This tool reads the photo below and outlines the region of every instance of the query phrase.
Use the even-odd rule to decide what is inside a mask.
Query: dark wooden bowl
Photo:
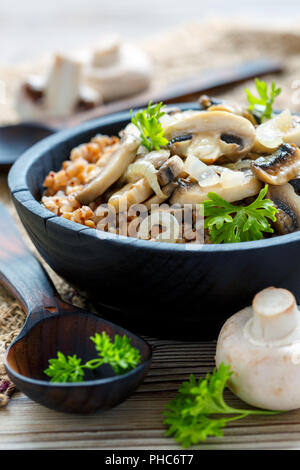
[[[261,289],[271,285],[289,288],[300,302],[300,266],[297,260],[300,247],[300,232],[260,241],[221,245],[206,245],[197,250],[190,251],[180,244],[166,244],[146,241],[100,232],[58,217],[44,208],[39,202],[43,189],[42,184],[45,176],[51,169],[58,170],[63,160],[67,159],[72,148],[88,140],[97,133],[116,134],[131,120],[128,112],[116,114],[83,124],[74,129],[61,132],[47,138],[30,149],[15,163],[9,175],[9,185],[16,208],[22,221],[38,251],[55,271],[69,282],[88,293],[94,302],[111,307],[109,319],[130,329],[151,335],[200,340],[215,338],[227,317],[250,303],[254,294]],[[197,104],[178,105],[183,109],[200,109]]]

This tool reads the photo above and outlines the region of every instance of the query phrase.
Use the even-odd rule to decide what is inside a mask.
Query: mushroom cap
[[[114,54],[114,59],[109,63],[106,57],[106,63],[99,62],[99,58],[95,61],[86,65],[83,70],[83,75],[88,84],[99,92],[105,101],[120,99],[123,97],[143,91],[149,86],[151,79],[151,64],[149,58],[143,50],[133,44],[127,43],[120,43],[118,49],[118,54]]]
[[[216,360],[217,367],[223,362],[231,367],[233,374],[229,379],[228,386],[237,396],[250,405],[260,408],[278,410],[288,410],[300,408],[300,340],[299,313],[297,311],[298,325],[295,329],[290,343],[281,345],[271,344],[262,344],[251,341],[246,333],[246,326],[253,316],[252,307],[247,307],[229,318],[222,328],[217,341]]]
[[[293,186],[289,183],[279,186],[269,185],[268,194],[267,193],[268,198],[272,200],[278,210],[276,217],[276,221],[273,225],[278,233],[283,234],[290,233],[294,231],[299,230],[300,226],[300,197],[296,193]]]
[[[255,128],[246,118],[224,111],[217,110],[215,111],[198,111],[192,110],[176,113],[171,116],[165,115],[161,120],[162,125],[165,137],[170,140],[183,135],[193,135],[205,138],[205,143],[211,139],[211,146],[215,145],[214,140],[216,138],[221,147],[217,150],[215,157],[208,163],[211,163],[224,154],[230,159],[235,160],[246,153],[250,151],[255,141]],[[209,154],[212,152],[210,148]]]
[[[266,183],[274,185],[282,185],[286,183],[290,180],[296,177],[300,170],[300,149],[293,144],[282,144],[271,156],[265,157],[260,157],[257,159],[252,161],[251,167],[257,178]]]
[[[243,172],[244,176],[243,182],[238,183],[234,181],[234,185],[227,185],[221,180],[215,184],[207,187],[201,187],[199,183],[190,182],[188,183],[184,181],[180,182],[178,187],[174,192],[169,203],[182,205],[187,204],[199,204],[206,200],[209,192],[214,192],[224,199],[228,202],[232,202],[241,200],[247,197],[255,196],[260,191],[262,184],[253,174],[251,170],[247,170]]]

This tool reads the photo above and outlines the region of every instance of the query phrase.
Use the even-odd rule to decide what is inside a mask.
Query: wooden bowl
[[[14,165],[9,174],[9,185],[14,203],[25,228],[41,255],[54,270],[67,281],[88,294],[94,302],[111,307],[109,319],[134,331],[151,335],[187,339],[214,339],[227,317],[251,302],[253,294],[270,285],[291,289],[300,303],[300,265],[296,262],[300,247],[300,232],[258,241],[219,245],[206,245],[191,251],[181,244],[166,244],[135,239],[97,231],[56,216],[44,208],[39,201],[43,191],[43,181],[49,170],[58,170],[64,160],[68,159],[72,148],[90,140],[97,133],[115,135],[131,120],[128,112],[122,112],[86,123],[74,129],[61,132],[45,139],[28,150]],[[200,109],[198,104],[177,105],[182,109]]]

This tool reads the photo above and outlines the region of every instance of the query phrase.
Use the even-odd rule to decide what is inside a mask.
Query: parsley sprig
[[[232,243],[257,240],[262,239],[264,232],[274,233],[268,220],[276,221],[275,215],[278,211],[270,199],[264,199],[268,189],[268,184],[261,190],[256,200],[247,206],[237,206],[229,203],[213,192],[208,193],[209,200],[203,201],[205,218],[204,227],[209,230],[211,241],[215,243]]]
[[[257,78],[255,80],[256,87],[259,97],[254,96],[247,88],[245,90],[249,104],[248,109],[263,122],[265,120],[272,118],[273,112],[273,104],[275,99],[281,92],[281,88],[276,87],[275,81],[272,81],[270,89],[268,87],[267,83]]]
[[[158,120],[166,113],[161,110],[163,103],[161,102],[155,105],[152,105],[152,101],[150,101],[146,110],[140,110],[136,112],[135,117],[130,109],[131,121],[138,129],[142,140],[142,144],[150,151],[154,150],[158,150],[162,147],[168,144],[168,140],[164,136],[164,131],[161,124]]]
[[[215,369],[212,374],[207,374],[205,378],[201,378],[197,381],[192,374],[188,382],[183,382],[175,399],[171,400],[166,406],[164,423],[168,428],[166,432],[166,436],[174,436],[174,439],[185,448],[205,440],[210,436],[223,437],[223,429],[229,422],[241,419],[251,415],[274,415],[282,412],[253,409],[239,409],[229,406],[225,401],[223,395],[228,380],[232,373],[229,366],[222,363],[217,370]],[[219,418],[217,415],[223,415]]]
[[[96,333],[94,337],[89,337],[94,343],[99,357],[82,364],[82,360],[75,354],[72,356],[66,356],[59,351],[56,358],[49,360],[49,367],[43,372],[51,378],[50,382],[80,382],[84,381],[84,369],[88,369],[92,370],[98,368],[104,364],[109,364],[117,375],[123,374],[137,367],[141,360],[141,356],[139,350],[131,345],[129,337],[123,336],[115,335],[113,343],[109,337],[103,330],[102,334]]]

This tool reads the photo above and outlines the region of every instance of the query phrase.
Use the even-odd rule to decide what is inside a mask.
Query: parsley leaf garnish
[[[63,353],[59,352],[57,354],[57,359],[49,359],[49,368],[44,371],[51,378],[50,382],[79,382],[83,381],[84,373],[83,366],[81,363],[81,359],[75,355],[66,357]]]
[[[258,240],[263,238],[263,232],[273,233],[273,230],[268,220],[276,221],[275,215],[278,210],[270,199],[264,199],[268,189],[268,184],[261,190],[256,200],[247,206],[237,206],[229,203],[213,192],[208,193],[209,200],[203,201],[205,218],[204,227],[208,228],[210,236],[212,242],[217,243],[234,243],[248,241]]]
[[[268,411],[256,409],[239,409],[229,406],[225,401],[223,395],[228,380],[232,373],[229,366],[221,363],[217,371],[215,368],[212,374],[207,374],[205,378],[201,378],[197,381],[192,374],[188,382],[183,382],[176,397],[167,404],[164,414],[164,423],[168,428],[166,432],[166,436],[173,436],[175,440],[185,448],[205,440],[210,436],[223,437],[223,429],[229,422],[244,418],[250,415],[272,415],[282,413],[279,411]],[[228,416],[217,417],[218,413],[219,414]]]
[[[134,369],[140,362],[141,358],[139,350],[131,346],[129,337],[116,335],[114,339],[114,343],[112,343],[108,335],[107,336],[104,331],[101,336],[98,332],[90,339],[95,343],[95,347],[104,363],[110,364],[116,374],[120,375]]]
[[[158,120],[166,113],[161,110],[163,103],[161,102],[155,105],[152,105],[152,101],[150,101],[146,110],[140,110],[136,112],[135,117],[130,109],[131,121],[138,129],[142,140],[142,144],[150,151],[154,150],[158,150],[162,147],[168,144],[168,140],[164,136],[164,131],[161,124]]]
[[[49,360],[49,367],[43,372],[51,378],[50,382],[80,382],[84,381],[84,369],[95,369],[104,364],[109,364],[117,375],[121,375],[134,369],[141,361],[141,356],[139,350],[131,345],[129,337],[123,336],[115,335],[113,343],[109,337],[103,330],[102,334],[96,333],[95,336],[90,338],[94,343],[99,357],[82,364],[82,360],[75,355],[71,356],[66,356],[59,351],[56,358]]]
[[[245,90],[249,104],[248,109],[256,115],[263,121],[272,118],[273,113],[273,109],[272,109],[275,98],[281,93],[281,88],[276,88],[275,81],[272,81],[271,87],[272,88],[268,89],[267,83],[257,78],[255,80],[256,87],[259,97],[254,96],[247,88]]]

